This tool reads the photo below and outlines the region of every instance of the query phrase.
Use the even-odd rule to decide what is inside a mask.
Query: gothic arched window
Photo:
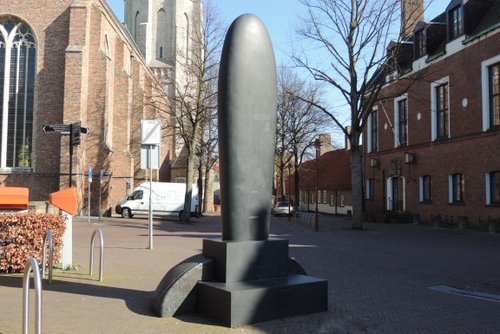
[[[34,36],[28,27],[19,21],[9,18],[0,20],[0,168],[31,167],[31,162],[33,127],[34,93],[36,68],[36,44]]]
[[[157,58],[159,59],[163,59],[164,57],[163,49],[164,45],[168,42],[167,37],[168,35],[166,31],[168,23],[167,13],[162,9],[160,9],[157,14],[157,27],[156,31],[157,35],[156,45],[157,51]]]

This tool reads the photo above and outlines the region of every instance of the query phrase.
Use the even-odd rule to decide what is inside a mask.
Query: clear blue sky
[[[221,16],[229,25],[235,18],[244,13],[251,13],[256,15],[263,21],[267,28],[271,37],[276,54],[277,62],[279,64],[287,58],[280,50],[287,50],[290,36],[294,29],[295,22],[297,21],[297,17],[303,9],[302,5],[296,0],[212,0]],[[118,18],[122,21],[124,16],[124,0],[106,0],[115,13]]]
[[[211,0],[227,23],[229,24],[238,16],[245,13],[251,13],[256,15],[263,21],[267,28],[274,46],[278,65],[285,64],[289,61],[286,54],[289,53],[289,47],[290,41],[300,16],[304,14],[304,6],[297,0]],[[426,20],[431,19],[439,13],[443,11],[450,1],[446,0],[426,0],[426,3],[431,3],[426,13]],[[106,0],[115,13],[118,18],[122,21],[124,16],[124,0]]]
[[[291,65],[288,55],[290,52],[290,42],[294,33],[296,26],[300,24],[300,17],[305,14],[305,7],[297,0],[209,0],[214,3],[223,20],[229,25],[235,18],[244,13],[251,13],[257,15],[265,24],[269,32],[275,51],[277,65]],[[430,20],[439,14],[444,11],[450,0],[425,0],[426,7],[425,19]],[[118,18],[123,22],[124,12],[124,0],[106,0],[115,13]],[[340,139],[333,139],[341,144],[343,140],[341,136]],[[332,94],[331,101],[335,100]]]

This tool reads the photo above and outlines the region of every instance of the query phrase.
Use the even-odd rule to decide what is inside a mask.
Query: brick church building
[[[0,186],[29,186],[31,202],[46,201],[50,193],[69,186],[70,181],[78,190],[80,213],[86,214],[88,169],[92,166],[93,176],[91,186],[91,213],[96,216],[100,192],[102,213],[111,212],[114,205],[126,195],[127,189],[147,179],[146,171],[140,168],[140,123],[142,119],[159,119],[158,111],[153,107],[151,89],[164,74],[175,73],[175,46],[178,37],[186,40],[186,29],[182,29],[191,15],[200,15],[200,1],[162,1],[126,1],[126,26],[120,22],[104,0],[12,1],[0,0],[0,170]],[[169,181],[171,164],[175,160],[177,147],[174,136],[169,135],[169,120],[162,119],[163,131],[160,152],[161,168],[153,173],[154,180]],[[90,130],[87,135],[81,136],[79,145],[74,145],[70,155],[70,136],[64,131],[43,132],[43,125],[78,124]],[[176,33],[157,33],[158,25],[165,22],[177,29]]]
[[[386,83],[381,92],[380,99],[369,118],[364,136],[366,152],[364,159],[365,194],[365,211],[368,215],[387,214],[407,214],[425,221],[432,221],[439,217],[442,221],[456,224],[459,218],[473,224],[480,224],[500,219],[500,0],[452,0],[444,12],[429,21],[423,21],[423,2],[421,0],[422,18],[406,36],[392,73],[388,73]]]

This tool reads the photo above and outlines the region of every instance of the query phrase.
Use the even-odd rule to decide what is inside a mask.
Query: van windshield
[[[133,192],[129,197],[130,200],[135,200],[142,199],[143,197],[143,191],[141,190],[137,190]]]

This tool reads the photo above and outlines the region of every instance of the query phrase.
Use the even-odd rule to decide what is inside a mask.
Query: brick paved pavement
[[[432,286],[447,285],[467,290],[500,295],[500,236],[468,231],[435,230],[429,227],[406,225],[365,224],[365,231],[353,231],[349,229],[350,223],[342,218],[322,216],[319,233],[301,224],[288,221],[285,217],[273,218],[272,233],[290,239],[290,255],[296,258],[311,275],[329,279],[329,312],[278,320],[230,329],[225,328],[199,317],[159,318],[152,316],[149,307],[149,296],[168,269],[182,260],[201,251],[202,239],[220,236],[219,216],[194,219],[193,225],[183,226],[171,220],[155,220],[154,250],[148,250],[147,218],[137,218],[126,220],[114,218],[97,223],[87,223],[85,218],[74,223],[74,263],[79,269],[72,272],[55,271],[53,285],[43,284],[43,333],[493,333],[500,333],[500,302],[470,298],[431,290]],[[0,279],[0,334],[21,333],[22,275],[2,275]],[[104,283],[87,276],[90,237],[96,226],[104,231],[105,247]]]

